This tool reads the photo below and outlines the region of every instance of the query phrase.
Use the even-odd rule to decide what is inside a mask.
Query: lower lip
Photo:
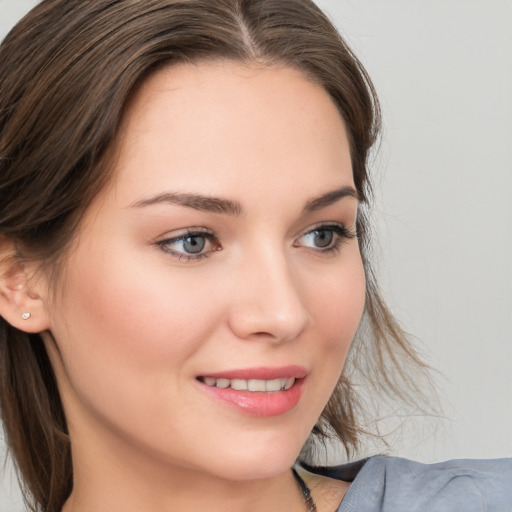
[[[202,389],[211,396],[237,409],[245,414],[256,417],[271,417],[281,415],[289,411],[295,407],[301,398],[305,379],[304,378],[296,380],[292,387],[288,390],[275,392],[260,392],[240,391],[229,388],[220,388],[209,386],[199,381],[198,382]]]

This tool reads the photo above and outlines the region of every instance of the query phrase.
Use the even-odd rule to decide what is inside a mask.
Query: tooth
[[[266,391],[266,384],[264,380],[263,380],[252,379],[248,381],[248,390],[251,391],[258,392],[262,392]]]
[[[295,382],[295,378],[289,378],[285,380],[287,381],[286,382],[284,386],[284,389],[287,390],[291,388]]]
[[[224,389],[229,387],[231,382],[230,380],[222,378],[218,378],[217,380],[216,378],[216,385],[218,388],[222,388]]]
[[[229,387],[235,390],[257,392],[275,392],[288,390],[294,385],[296,378],[282,378],[271,380],[249,379],[251,380],[237,379],[230,380],[224,378],[204,377],[202,379],[203,383],[209,386],[225,389]]]
[[[280,391],[282,387],[281,379],[276,379],[272,380],[266,381],[266,391],[274,392],[276,391]]]
[[[247,380],[238,379],[234,379],[232,380],[231,381],[231,388],[235,390],[246,390],[248,389],[248,385]]]

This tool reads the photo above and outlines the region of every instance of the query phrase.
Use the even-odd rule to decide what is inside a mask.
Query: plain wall
[[[511,0],[321,0],[317,3],[329,12],[367,68],[374,81],[382,103],[385,124],[382,145],[373,170],[376,180],[377,201],[374,214],[379,234],[378,267],[385,296],[406,329],[416,337],[430,364],[437,369],[446,419],[440,420],[437,434],[406,439],[394,450],[401,455],[426,461],[465,457],[498,457],[512,454],[512,239],[512,18]],[[33,0],[0,0],[0,38],[36,2]],[[8,466],[0,483],[0,511],[13,512],[23,509],[15,482]]]

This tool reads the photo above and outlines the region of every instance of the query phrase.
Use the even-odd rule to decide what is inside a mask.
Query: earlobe
[[[45,299],[36,288],[37,279],[31,278],[27,268],[27,264],[20,262],[16,255],[13,243],[4,237],[0,237],[0,315],[10,324],[20,330],[30,333],[38,333],[49,329],[49,319]]]

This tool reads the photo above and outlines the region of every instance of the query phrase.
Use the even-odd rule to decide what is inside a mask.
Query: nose
[[[245,258],[236,273],[231,276],[234,284],[231,307],[228,320],[231,329],[238,338],[248,340],[267,340],[277,343],[284,343],[297,338],[312,322],[312,318],[303,302],[298,277],[294,275],[284,255],[278,251],[267,251],[267,253],[253,254],[251,258]]]

